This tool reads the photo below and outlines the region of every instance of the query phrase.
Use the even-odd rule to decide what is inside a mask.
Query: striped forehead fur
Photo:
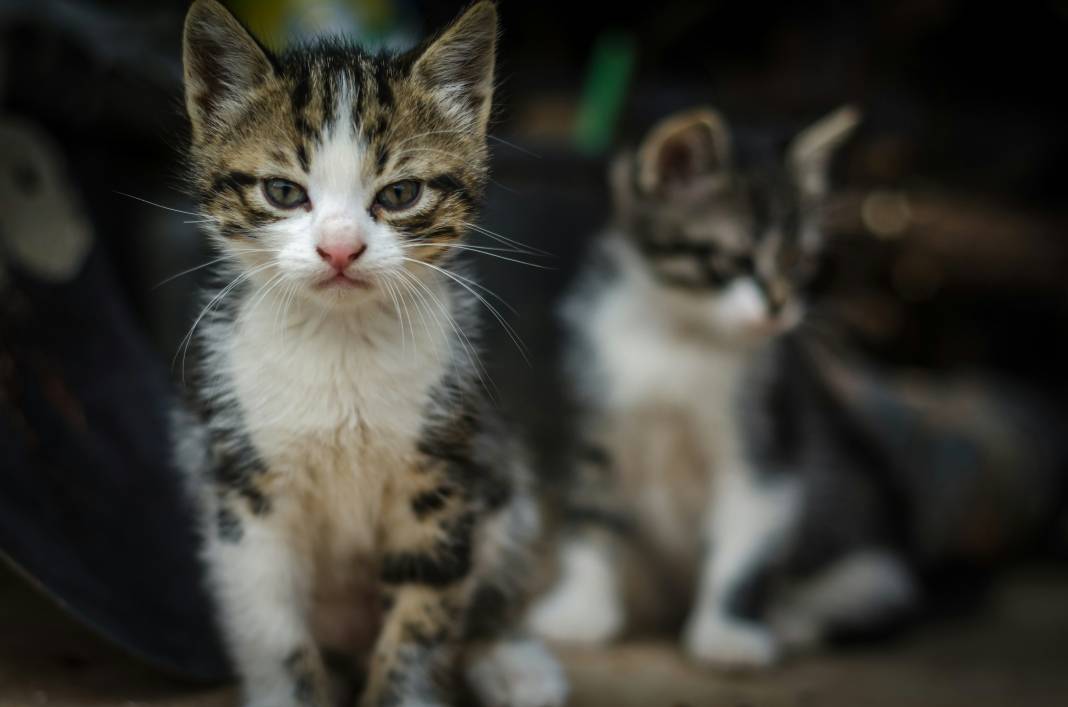
[[[484,131],[492,82],[492,58],[495,24],[489,21],[490,34],[477,26],[458,37],[442,36],[404,54],[372,54],[340,38],[325,39],[272,54],[247,35],[246,46],[234,47],[241,39],[228,36],[225,44],[195,45],[197,28],[187,26],[187,100],[193,125],[190,179],[216,234],[225,238],[253,237],[257,230],[281,219],[249,193],[265,178],[278,173],[306,179],[327,138],[348,130],[356,150],[350,158],[358,162],[360,180],[370,183],[385,176],[418,179],[439,195],[432,208],[391,224],[404,236],[432,241],[458,239],[485,185],[488,165]],[[232,54],[228,66],[216,67],[199,54],[221,45]],[[480,51],[488,56],[470,56],[469,66],[456,68],[454,55],[463,50]],[[256,53],[266,62],[257,68]]]

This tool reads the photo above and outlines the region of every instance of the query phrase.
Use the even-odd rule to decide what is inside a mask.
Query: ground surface
[[[652,643],[624,646],[602,653],[570,653],[566,656],[573,683],[573,705],[580,707],[786,707],[943,707],[1048,707],[1068,705],[1068,571],[1041,570],[1018,573],[1001,585],[982,614],[923,628],[888,645],[808,658],[764,674],[725,676],[695,670],[678,657],[669,645]],[[0,571],[0,707],[231,707],[235,695],[229,688],[192,688],[153,672],[79,628],[48,602],[5,573]]]

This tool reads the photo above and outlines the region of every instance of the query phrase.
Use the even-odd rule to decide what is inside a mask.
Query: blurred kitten
[[[839,418],[820,408],[825,402],[798,327],[805,313],[804,288],[818,268],[824,244],[821,222],[830,159],[858,123],[857,112],[846,106],[803,131],[784,149],[749,153],[735,145],[722,117],[710,110],[695,109],[665,119],[652,130],[638,150],[619,159],[612,170],[616,215],[563,312],[573,340],[568,361],[582,416],[574,492],[567,503],[569,521],[561,551],[561,578],[529,616],[535,631],[555,640],[588,643],[608,642],[626,631],[681,622],[688,607],[683,640],[689,653],[699,661],[724,665],[759,665],[773,662],[784,642],[814,642],[835,622],[856,624],[907,606],[913,594],[912,580],[899,561],[883,547],[878,520],[860,520],[864,528],[844,542],[834,537],[815,563],[824,573],[791,591],[768,580],[790,554],[806,509],[827,502],[822,476],[839,466],[834,438]]]

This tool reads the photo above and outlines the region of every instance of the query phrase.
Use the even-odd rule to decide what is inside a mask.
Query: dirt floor
[[[605,652],[565,654],[573,685],[572,705],[626,707],[899,707],[903,706],[944,707],[1051,707],[1068,705],[1068,570],[1033,570],[1014,574],[996,590],[981,614],[921,628],[889,644],[797,660],[782,668],[759,674],[725,676],[698,670],[684,662],[669,644],[630,644]],[[234,692],[227,688],[202,689],[183,685],[149,670],[74,624],[50,603],[4,572],[0,572],[0,707],[228,707],[234,704]]]

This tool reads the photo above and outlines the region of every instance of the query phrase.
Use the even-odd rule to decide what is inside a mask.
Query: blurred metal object
[[[181,131],[179,49],[181,0],[124,8],[101,2],[0,0],[0,60],[18,69],[3,75],[4,116],[0,120],[0,256],[5,281],[0,299],[0,560],[12,563],[31,584],[85,624],[148,663],[179,677],[211,681],[224,678],[230,668],[215,633],[212,612],[203,594],[192,522],[167,457],[167,413],[171,392],[164,363],[152,349],[136,310],[149,298],[136,284],[145,269],[138,246],[166,260],[173,251],[147,229],[121,191],[150,195],[173,186],[175,160],[166,143]]]
[[[8,561],[70,614],[148,664],[188,679],[215,681],[227,676],[228,664],[214,628],[212,611],[203,590],[192,516],[180,491],[179,474],[168,461],[167,421],[171,392],[165,369],[149,347],[124,298],[103,248],[96,246],[69,280],[55,284],[13,264],[0,303],[0,560]]]
[[[47,282],[62,282],[73,278],[83,265],[92,242],[92,234],[80,196],[70,182],[63,156],[54,141],[34,125],[23,120],[0,116],[0,270],[4,270],[4,260],[8,259],[21,268]]]

